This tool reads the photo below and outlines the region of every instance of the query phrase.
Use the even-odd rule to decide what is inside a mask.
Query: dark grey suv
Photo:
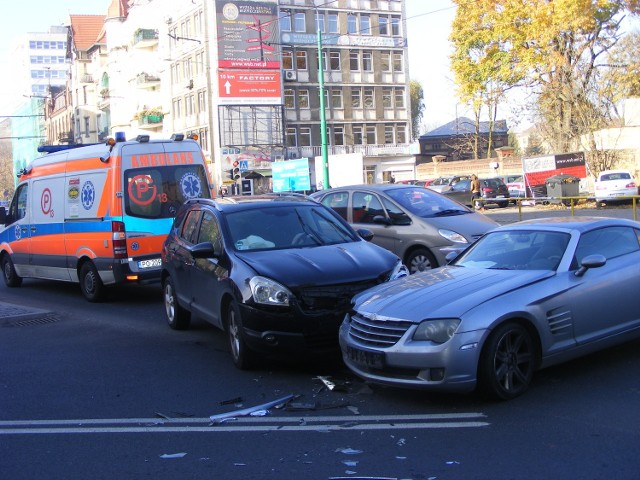
[[[189,200],[179,211],[162,249],[162,280],[165,311],[169,326],[175,329],[188,329],[192,313],[227,332],[234,364],[240,368],[250,368],[261,353],[265,354],[291,351],[320,354],[338,350],[338,327],[349,308],[354,295],[372,286],[406,275],[406,269],[394,254],[367,241],[363,237],[371,238],[371,232],[363,230],[357,233],[333,211],[303,196],[268,195],[208,200],[203,199]]]

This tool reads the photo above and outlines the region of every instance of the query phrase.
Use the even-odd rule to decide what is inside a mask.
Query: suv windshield
[[[386,194],[407,210],[416,215],[425,218],[447,215],[455,215],[471,213],[469,209],[450,199],[427,189],[421,188],[399,188],[386,190]]]
[[[226,221],[232,241],[236,250],[283,249],[353,242],[358,240],[351,230],[338,220],[334,214],[324,207],[319,205],[302,207],[296,206],[282,206],[238,211],[225,215]]]
[[[126,187],[124,192],[125,202],[125,211],[127,215],[146,218],[168,218],[175,217],[178,208],[187,200],[194,198],[210,198],[210,194],[206,174],[202,165],[186,165],[182,166],[161,166],[132,169],[125,171],[124,180]]]

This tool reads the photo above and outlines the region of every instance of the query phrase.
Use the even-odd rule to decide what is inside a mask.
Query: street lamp
[[[327,132],[324,89],[324,76],[322,56],[322,35],[320,27],[319,14],[317,7],[316,8],[316,22],[317,38],[318,60],[318,75],[320,102],[320,115],[321,137],[321,153],[323,165],[323,184],[324,188],[329,188],[328,152],[327,149]]]

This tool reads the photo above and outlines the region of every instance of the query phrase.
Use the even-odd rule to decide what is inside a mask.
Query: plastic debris
[[[364,451],[355,449],[349,448],[343,448],[341,449],[339,448],[335,451],[337,452],[349,455],[351,455],[363,453],[363,452]]]
[[[352,413],[356,415],[360,415],[360,413],[358,407],[353,406],[349,405],[347,407]]]
[[[447,461],[446,464],[449,465],[458,465],[461,463],[457,461]]]
[[[338,391],[347,392],[349,389],[349,382],[347,381],[337,382],[333,380],[326,376],[318,376],[313,378],[321,381],[325,387],[331,391]]]
[[[186,452],[182,452],[180,453],[170,454],[166,454],[160,455],[160,458],[167,459],[183,458],[183,457],[187,455],[187,453]]]
[[[235,417],[246,416],[250,415],[254,412],[264,410],[268,410],[269,408],[276,407],[281,404],[285,404],[292,399],[297,397],[295,395],[291,394],[276,400],[263,404],[251,407],[222,414],[213,415],[209,417],[214,424],[218,424],[223,422],[228,419]]]
[[[404,446],[406,444],[406,440],[405,438],[401,438],[397,441],[397,445],[400,446]]]
[[[257,410],[250,413],[249,415],[255,417],[260,417],[269,415],[269,411],[265,409],[261,410]]]
[[[335,383],[330,380],[329,377],[319,376],[315,378],[321,381],[324,385],[327,388],[331,391],[333,391],[336,386]]]
[[[350,461],[346,460],[341,462],[343,463],[343,464],[349,467],[356,467],[358,463],[358,461]]]

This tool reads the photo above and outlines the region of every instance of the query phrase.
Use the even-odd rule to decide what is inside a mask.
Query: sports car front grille
[[[378,320],[369,319],[355,313],[351,318],[349,333],[350,336],[365,345],[384,348],[391,346],[397,343],[410,327],[413,323],[404,321]]]
[[[321,286],[305,287],[295,292],[300,301],[301,309],[307,312],[314,312],[326,310],[347,312],[349,310],[353,296],[380,283],[381,282],[376,279],[356,283],[325,286]]]

